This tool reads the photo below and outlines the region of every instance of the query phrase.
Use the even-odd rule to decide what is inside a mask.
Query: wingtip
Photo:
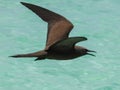
[[[25,5],[29,3],[23,2],[19,2],[23,5]]]
[[[80,37],[84,40],[89,40],[85,37]]]
[[[19,2],[22,4],[24,4],[24,2]]]

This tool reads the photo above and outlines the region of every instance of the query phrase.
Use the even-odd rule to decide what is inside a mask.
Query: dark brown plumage
[[[89,54],[88,52],[94,52],[96,51],[92,51],[87,49],[80,46],[76,46],[74,45],[78,42],[87,40],[87,38],[85,37],[68,37],[69,34],[73,27],[73,24],[68,20],[64,17],[47,9],[43,8],[42,7],[27,3],[23,2],[20,3],[22,4],[27,7],[27,8],[31,10],[36,14],[43,20],[48,23],[48,31],[46,43],[46,46],[44,50],[33,53],[25,54],[20,54],[12,56],[10,57],[16,57],[14,58],[23,57],[37,57],[36,61],[37,60],[40,60],[48,58],[48,59],[65,60],[73,59],[74,58],[88,54],[94,56],[93,54]]]

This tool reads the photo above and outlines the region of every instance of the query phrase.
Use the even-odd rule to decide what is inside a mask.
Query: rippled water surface
[[[120,38],[119,40],[120,34],[120,0],[25,0],[23,1],[39,5],[40,6],[45,7],[60,14],[64,16],[68,19],[74,24],[74,28],[70,35],[71,36],[84,36],[88,38],[88,40],[77,44],[88,48],[89,49],[97,51],[96,57],[89,56],[85,56],[74,59],[75,60],[65,61],[47,60],[34,62],[34,58],[28,58],[16,59],[7,57],[14,54],[23,53],[33,52],[44,48],[46,40],[47,27],[47,23],[44,22],[37,16],[32,12],[19,3],[24,0],[0,0],[0,59],[0,90],[120,90]]]

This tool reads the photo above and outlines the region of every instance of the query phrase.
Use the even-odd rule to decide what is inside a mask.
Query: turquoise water
[[[120,34],[120,0],[25,0],[23,1],[35,4],[45,7],[62,15],[69,19],[75,26],[73,30],[69,36],[86,36],[88,39],[88,41],[82,42],[77,44],[86,47],[89,49],[97,51],[96,57],[89,56],[85,56],[77,58],[73,60],[67,61],[63,61],[47,60],[34,62],[35,58],[31,58],[15,59],[7,57],[14,54],[32,52],[40,50],[44,48],[45,44],[47,29],[47,24],[37,17],[35,14],[19,3],[22,0],[0,0],[0,48],[1,46],[0,55],[0,90],[120,90],[120,38],[119,40]]]

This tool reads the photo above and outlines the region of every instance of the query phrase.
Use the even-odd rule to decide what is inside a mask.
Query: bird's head
[[[86,49],[86,48],[79,46],[75,46],[75,52],[81,55],[81,56],[84,55],[89,55],[94,56],[96,55],[89,53],[92,52],[96,53],[96,51]]]

